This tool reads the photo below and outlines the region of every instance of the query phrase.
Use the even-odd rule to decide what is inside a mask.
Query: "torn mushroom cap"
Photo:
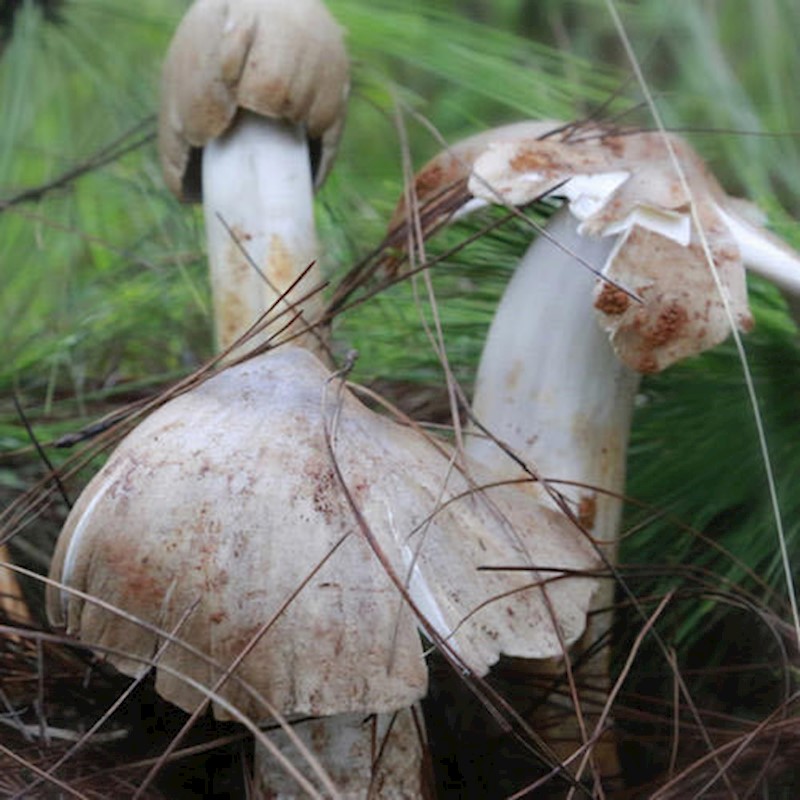
[[[201,193],[199,150],[210,140],[223,135],[241,108],[270,118],[283,119],[305,127],[316,157],[315,182],[320,186],[331,163],[342,128],[349,85],[349,65],[341,29],[320,0],[197,0],[185,15],[171,43],[163,69],[162,94],[159,121],[159,152],[167,186],[181,199],[199,201]]]
[[[589,236],[618,236],[617,243],[602,271],[605,278],[628,290],[629,295],[608,282],[597,282],[594,305],[618,355],[628,366],[641,372],[654,372],[723,341],[730,331],[729,317],[708,262],[703,241],[707,242],[734,324],[746,331],[753,325],[747,303],[744,264],[782,286],[800,290],[800,256],[758,224],[741,201],[728,197],[687,142],[672,134],[573,129],[542,141],[522,140],[492,144],[475,161],[468,188],[475,197],[519,206],[550,192],[567,198],[572,214],[581,221],[579,233]],[[680,164],[686,183],[680,179],[672,154]]]
[[[430,226],[435,226],[449,217],[453,211],[453,200],[459,206],[463,201],[463,184],[470,174],[475,160],[493,143],[526,139],[535,139],[550,134],[563,127],[562,123],[551,121],[522,121],[475,134],[449,147],[426,164],[415,176],[412,191],[412,201],[419,208],[424,209]],[[405,196],[398,203],[389,225],[389,236],[404,225],[408,216]]]
[[[728,314],[716,286],[692,212],[692,202],[726,296],[734,323],[745,331],[753,325],[747,304],[744,265],[794,293],[800,293],[800,256],[765,229],[749,204],[727,196],[689,144],[673,134],[621,131],[548,122],[541,131],[508,126],[471,138],[428,163],[417,176],[417,194],[434,201],[445,188],[450,195],[441,212],[448,217],[485,203],[522,206],[549,193],[566,198],[572,213],[581,223],[578,231],[585,236],[617,236],[616,244],[601,272],[608,281],[597,281],[595,303],[601,325],[609,334],[616,353],[630,367],[641,372],[658,372],[678,360],[710,348],[726,338],[730,330]],[[665,136],[669,141],[686,179],[689,193],[677,173]],[[424,228],[435,228],[440,221],[436,209]]]
[[[555,657],[581,634],[596,580],[570,574],[597,565],[592,550],[563,515],[540,504],[529,487],[498,485],[475,494],[445,445],[371,411],[337,383],[315,357],[304,349],[284,347],[226,370],[157,410],[127,437],[82,494],[62,530],[51,570],[52,578],[170,632],[178,627],[182,614],[199,602],[177,634],[224,666],[230,664],[267,620],[273,623],[235,672],[285,713],[330,714],[389,710],[408,706],[425,693],[427,676],[415,618],[389,574],[406,584],[416,609],[466,666],[483,675],[501,654],[529,657]],[[121,651],[108,659],[128,675],[142,674],[159,644],[159,636],[68,591],[49,588],[48,616],[84,641]],[[173,644],[159,662],[211,686],[218,672]],[[156,687],[161,695],[187,710],[195,707],[202,696],[166,671],[157,671]],[[265,711],[230,680],[221,693],[256,719]],[[325,435],[325,419],[333,426],[332,445],[342,478],[367,527],[359,527],[335,471]],[[479,485],[496,483],[496,477],[472,462],[470,472]],[[519,571],[481,571],[481,566],[512,567]]]

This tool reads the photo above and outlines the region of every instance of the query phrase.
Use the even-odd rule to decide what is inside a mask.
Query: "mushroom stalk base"
[[[318,285],[318,270],[312,269],[287,296],[283,296],[318,257],[314,220],[311,163],[306,134],[302,127],[257,116],[249,112],[241,113],[227,134],[210,142],[203,150],[203,192],[217,342],[219,350],[226,350],[267,311],[275,321],[249,340],[245,349],[249,350],[278,334],[281,339],[303,330],[318,314],[323,305],[319,293],[297,305],[293,305]],[[315,350],[318,340],[310,333],[301,336],[297,343]],[[301,309],[303,317],[283,331],[290,319]]]
[[[613,246],[614,238],[598,239],[579,236],[575,219],[564,208],[548,223],[546,236],[540,236],[526,253],[505,292],[489,332],[478,373],[473,408],[476,418],[562,496],[585,530],[597,539],[609,561],[615,562],[625,476],[626,451],[639,375],[621,364],[597,323],[592,294],[596,279],[584,263],[601,270]],[[536,713],[536,729],[560,756],[567,757],[583,742],[565,682]],[[593,690],[580,689],[582,711],[590,737],[608,687],[608,648],[602,648],[573,672],[578,684],[592,685]],[[604,580],[594,599],[586,633],[572,651],[573,657],[607,635],[612,622],[611,608],[615,584]],[[520,477],[520,468],[497,443],[474,432],[467,444],[468,453],[509,478]],[[546,683],[564,673],[561,659],[526,662],[532,684]],[[603,775],[615,773],[617,765],[613,747],[601,742],[594,759]],[[538,488],[546,502],[554,502],[543,486]]]
[[[416,800],[430,796],[423,772],[424,743],[421,739],[421,717],[415,709],[404,709],[396,713],[368,714],[345,714],[296,723],[295,732],[308,747],[339,791],[340,800],[366,800],[371,797],[386,800]],[[267,751],[257,745],[255,753],[255,799],[260,800],[292,800],[308,796]],[[281,730],[269,734],[278,747],[319,790],[322,795],[328,796],[308,765],[302,762],[295,748]]]

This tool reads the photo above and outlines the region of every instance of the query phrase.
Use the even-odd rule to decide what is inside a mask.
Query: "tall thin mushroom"
[[[639,374],[660,371],[678,360],[714,346],[729,334],[731,321],[745,331],[753,324],[747,308],[744,264],[793,294],[800,292],[800,257],[761,226],[747,203],[728,197],[688,145],[676,136],[669,137],[686,182],[680,179],[662,135],[548,123],[521,123],[478,135],[441,154],[421,170],[416,182],[424,224],[435,229],[453,215],[486,203],[521,206],[548,194],[565,198],[568,207],[558,211],[523,257],[497,309],[480,361],[472,407],[475,418],[503,445],[478,434],[467,439],[466,450],[472,456],[511,479],[520,476],[519,466],[508,457],[507,447],[551,482],[613,563],[616,557],[628,438]],[[544,738],[566,758],[592,730],[608,684],[608,649],[603,648],[580,668],[596,691],[584,691],[586,731],[582,734],[574,714],[539,717]],[[614,584],[608,581],[592,603],[595,611],[577,653],[604,639],[610,626]],[[600,771],[607,776],[617,772],[613,743],[603,739],[595,753]],[[531,665],[532,672],[547,676],[562,670],[558,663]],[[716,277],[708,263],[707,252],[712,255]],[[395,230],[404,211],[395,217]]]
[[[342,129],[349,86],[349,61],[344,47],[342,31],[320,0],[234,0],[197,0],[190,8],[175,33],[164,64],[159,129],[159,152],[167,185],[181,200],[202,201],[205,217],[218,349],[227,349],[285,292],[318,256],[311,187],[318,187],[327,175]],[[322,304],[318,294],[303,305],[307,324]],[[250,340],[248,348],[261,343],[267,332]],[[303,343],[314,348],[316,340],[309,336]],[[291,332],[302,331],[302,321]]]

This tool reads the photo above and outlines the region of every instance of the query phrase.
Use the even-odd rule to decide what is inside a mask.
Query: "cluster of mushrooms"
[[[448,219],[482,205],[522,206],[549,194],[565,201],[524,256],[497,310],[479,367],[472,409],[474,420],[462,449],[367,407],[332,365],[324,336],[313,325],[321,310],[312,196],[331,166],[348,94],[348,62],[342,32],[319,0],[196,0],[176,32],[164,68],[159,144],[166,183],[183,200],[203,200],[219,350],[229,354],[225,367],[155,411],[127,436],[83,492],[61,532],[51,571],[48,617],[132,677],[154,669],[157,691],[190,713],[210,702],[217,718],[249,719],[272,727],[256,744],[254,779],[258,797],[419,798],[431,791],[424,778],[425,728],[419,705],[427,690],[426,651],[433,646],[463,675],[485,676],[502,655],[527,660],[532,672],[557,670],[572,649],[594,640],[607,628],[613,583],[597,576],[615,555],[628,432],[639,377],[719,343],[736,326],[749,329],[744,263],[790,290],[800,289],[800,259],[766,232],[752,211],[727,197],[689,147],[675,137],[546,122],[524,123],[484,133],[448,150],[421,170],[416,185],[419,207],[434,210],[445,195]],[[552,732],[565,758],[598,733],[586,714],[581,732]],[[612,746],[598,767],[607,774],[616,769]],[[266,315],[267,323],[241,346],[241,336]],[[603,651],[594,660],[608,677]]]

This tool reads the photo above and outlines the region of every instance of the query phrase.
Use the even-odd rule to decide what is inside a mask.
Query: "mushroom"
[[[197,0],[189,9],[175,33],[164,64],[158,140],[161,162],[167,185],[182,201],[202,200],[205,216],[218,349],[226,350],[289,289],[317,255],[311,187],[321,185],[330,167],[342,128],[349,83],[349,64],[343,41],[343,32],[320,0]],[[312,318],[321,303],[319,295],[305,303],[305,313]],[[267,338],[267,332],[250,340],[250,348]],[[290,331],[304,330],[297,323]]]
[[[472,412],[494,439],[472,432],[465,446],[467,454],[511,480],[520,476],[519,464],[508,457],[508,449],[546,478],[602,547],[608,560],[615,562],[625,474],[626,450],[639,374],[657,371],[719,343],[729,334],[731,322],[746,331],[753,325],[747,306],[744,264],[789,291],[800,292],[800,256],[763,228],[750,205],[727,196],[691,148],[677,136],[546,122],[511,125],[470,138],[434,159],[419,172],[415,183],[424,227],[435,229],[454,216],[488,203],[520,207],[546,195],[565,198],[565,207],[557,211],[521,260],[499,304],[486,341],[477,376]],[[604,639],[610,625],[614,586],[609,580],[594,598],[592,618],[576,653]],[[571,712],[562,724],[547,724],[544,711],[538,729],[555,750],[565,757],[584,739]],[[608,650],[583,661],[582,674],[592,674],[592,686],[608,687]],[[605,776],[617,772],[613,743],[602,740],[595,752],[597,766]],[[602,707],[605,692],[585,690],[584,718],[598,720],[588,709]],[[561,671],[557,663],[530,664],[530,672],[547,675]],[[402,205],[394,219],[395,237],[405,212]],[[549,501],[547,489],[539,487],[543,503]],[[708,264],[707,252],[713,257],[714,273]],[[673,153],[685,177],[678,175]]]
[[[212,658],[219,670],[172,644],[156,664],[156,688],[161,695],[188,711],[198,707],[204,696],[174,676],[176,670],[209,687],[267,622],[271,623],[235,672],[286,716],[348,715],[352,735],[360,728],[362,755],[375,753],[372,731],[363,718],[377,713],[382,725],[426,694],[427,677],[417,624],[464,669],[483,676],[502,653],[536,659],[555,655],[581,635],[595,581],[564,574],[589,569],[596,563],[590,547],[560,514],[542,505],[533,492],[499,484],[496,475],[470,460],[458,469],[450,447],[368,409],[306,349],[284,346],[226,369],[156,411],[129,434],[83,492],[60,536],[50,575],[66,588],[50,591],[48,610],[52,622],[84,641],[113,649],[108,661],[127,675],[141,675],[163,640],[151,630],[114,615],[107,604],[169,632],[194,603],[200,602],[181,630],[181,638]],[[420,755],[404,745],[406,762],[395,776],[401,797],[418,797]],[[265,720],[264,708],[230,680],[218,692],[254,719]],[[347,770],[352,787],[371,779],[372,761],[337,763],[341,753],[324,766]],[[478,571],[482,565],[518,566],[521,572]],[[103,601],[97,606],[70,589]]]
[[[338,373],[331,374],[310,348],[285,344],[222,369],[158,408],[125,438],[75,503],[60,536],[51,569],[48,610],[51,621],[86,643],[108,649],[107,660],[126,675],[141,675],[154,665],[157,692],[187,711],[199,710],[213,688],[215,715],[227,718],[231,706],[259,723],[291,720],[293,736],[285,729],[271,732],[272,752],[256,748],[257,782],[264,797],[297,797],[298,787],[279,759],[298,761],[298,740],[314,755],[298,768],[319,791],[344,797],[421,797],[423,744],[414,705],[426,692],[427,674],[419,628],[461,669],[482,676],[503,653],[531,658],[554,656],[580,637],[596,581],[580,574],[597,566],[594,552],[581,536],[531,491],[504,486],[495,475],[414,426],[398,423],[364,406]],[[221,3],[198,0],[176,35],[178,42],[201,41],[203,29],[223,33],[217,50],[225,54],[243,37],[252,60],[269,25],[254,23],[255,6],[300,19],[319,4]],[[186,118],[164,102],[162,145],[168,179],[186,188],[200,136],[186,134]],[[247,127],[276,125],[234,108],[234,131],[204,147],[204,202],[211,202],[206,165]],[[249,74],[240,62],[228,71],[206,65],[197,72],[210,74],[211,101],[194,94],[178,104],[214,111],[217,94],[232,83],[224,76]],[[265,277],[276,282],[287,261],[306,266],[293,250],[298,240],[286,239],[281,250],[260,260]],[[190,64],[192,54],[175,44],[164,72],[169,93],[181,59]],[[321,43],[301,57],[281,56],[281,60],[314,71]],[[238,220],[235,200],[246,205],[252,201],[240,190],[222,216]],[[511,575],[477,569],[492,564],[519,566]],[[237,302],[253,287],[239,282],[227,288]],[[220,270],[237,250],[220,248]],[[291,82],[319,88],[301,75]],[[309,134],[320,133],[316,122],[307,122]],[[259,302],[252,310],[259,317],[267,306]],[[280,41],[262,57],[282,51]],[[177,629],[180,643],[168,638]]]

